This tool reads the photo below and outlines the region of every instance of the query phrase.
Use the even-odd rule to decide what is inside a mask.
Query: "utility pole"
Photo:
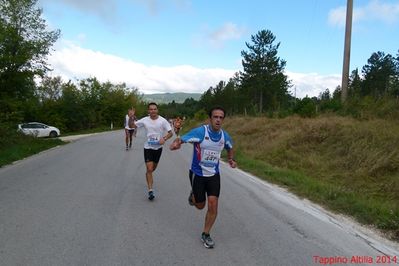
[[[346,22],[345,39],[344,51],[343,64],[342,79],[341,90],[342,88],[341,95],[341,102],[343,103],[345,102],[347,98],[349,78],[350,56],[351,39],[352,23],[353,4],[353,0],[347,0]]]

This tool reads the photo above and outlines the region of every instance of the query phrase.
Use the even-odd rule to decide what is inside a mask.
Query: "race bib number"
[[[147,136],[147,143],[150,145],[159,145],[160,135],[161,134],[151,134]]]
[[[221,153],[217,151],[209,150],[205,150],[204,149],[202,158],[201,163],[206,166],[213,166],[217,165],[218,162],[220,158]]]

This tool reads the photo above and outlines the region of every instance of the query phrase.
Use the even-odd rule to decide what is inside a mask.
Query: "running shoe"
[[[188,198],[188,202],[190,206],[194,206],[193,196],[193,192],[191,191]]]
[[[205,247],[209,249],[213,248],[215,244],[211,237],[210,238],[210,234],[207,234],[203,232],[201,236],[201,239]]]
[[[130,149],[132,147],[132,143],[130,143],[129,146]]]
[[[126,151],[128,151],[128,146],[126,146]]]
[[[148,198],[149,200],[153,200],[155,197],[154,192],[153,191],[149,191],[148,194]]]

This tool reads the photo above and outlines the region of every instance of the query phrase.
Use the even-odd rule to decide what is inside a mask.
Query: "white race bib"
[[[217,165],[218,162],[220,158],[221,152],[217,151],[209,150],[203,150],[202,159],[201,158],[201,163],[205,166],[213,167],[213,166]]]
[[[160,145],[159,141],[160,139],[160,134],[151,134],[147,135],[147,143],[150,145]]]

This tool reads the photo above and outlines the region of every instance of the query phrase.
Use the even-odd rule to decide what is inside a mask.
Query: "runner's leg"
[[[130,140],[129,144],[129,148],[133,147],[132,146],[132,138],[134,130],[129,130],[129,140]]]
[[[153,171],[155,170],[156,166],[156,164],[154,162],[150,161],[151,162],[146,162],[146,178],[148,189],[149,190],[151,190],[153,187]]]
[[[218,197],[214,196],[208,196],[208,209],[206,214],[204,228],[203,232],[209,234],[210,231],[215,221],[217,216],[218,206]]]
[[[190,179],[191,186],[192,184],[193,202],[194,206],[198,209],[202,209],[205,207],[206,203],[206,196],[204,179],[205,178],[196,176],[190,169],[189,175]]]
[[[204,228],[204,233],[209,234],[210,231],[216,219],[218,210],[218,199],[220,192],[220,174],[215,174],[215,175],[209,178],[207,183],[206,184],[206,190],[208,201],[208,208],[205,219]]]
[[[128,149],[128,142],[129,138],[128,140],[129,134],[129,132],[126,128],[125,130],[125,136],[126,150]]]

